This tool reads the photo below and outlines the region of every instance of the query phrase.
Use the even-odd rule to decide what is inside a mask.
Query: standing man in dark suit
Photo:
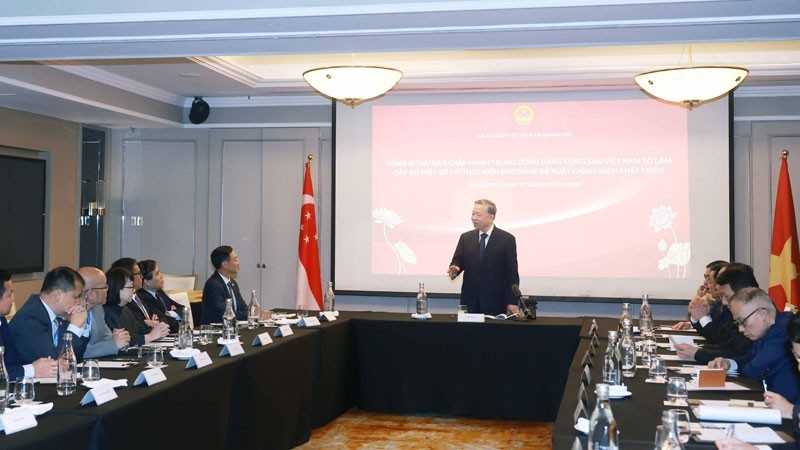
[[[137,297],[147,308],[151,314],[155,314],[161,322],[169,325],[171,333],[176,333],[179,327],[179,323],[182,317],[184,307],[173,300],[163,290],[164,278],[156,261],[152,260],[144,260],[137,262],[142,276],[142,288],[137,291]]]
[[[73,349],[78,360],[82,360],[85,348],[88,342],[87,312],[81,305],[85,283],[80,274],[71,268],[62,266],[54,269],[47,273],[44,279],[40,294],[31,296],[13,318],[9,325],[13,342],[21,357],[29,361],[49,357],[57,360],[62,346],[64,333],[71,333]]]
[[[10,381],[19,378],[26,378],[35,377],[42,378],[55,377],[57,366],[56,361],[50,357],[44,357],[30,363],[30,360],[23,360],[18,353],[12,341],[10,330],[5,316],[10,313],[14,302],[14,289],[10,273],[0,268],[0,346],[5,347],[4,361]]]
[[[224,245],[214,249],[209,257],[216,272],[205,282],[203,293],[203,307],[202,324],[220,323],[225,310],[227,298],[232,298],[235,316],[240,321],[247,320],[248,308],[242,297],[235,279],[238,275],[239,265],[238,256],[230,246]]]
[[[512,293],[511,286],[519,283],[519,278],[515,236],[492,225],[496,214],[496,207],[494,203],[485,199],[475,201],[471,219],[475,230],[463,233],[460,237],[448,271],[449,277],[454,278],[464,271],[460,304],[466,305],[469,313],[482,313],[495,315],[508,312],[515,314],[519,313],[517,302]]]

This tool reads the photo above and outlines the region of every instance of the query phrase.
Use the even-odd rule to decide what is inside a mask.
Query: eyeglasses
[[[125,286],[122,288],[123,290],[128,289],[132,289],[130,290],[134,289],[134,286],[132,285],[130,286]]]
[[[142,273],[140,272],[139,272],[132,273],[132,276],[137,276],[141,277],[142,275]]]
[[[106,286],[93,288],[90,288],[90,290],[107,290],[108,288],[107,284]]]
[[[765,310],[767,308],[761,307],[756,309],[743,319],[740,321],[733,320],[733,325],[738,328],[739,327],[745,327],[745,324],[747,320],[757,312],[761,310]]]

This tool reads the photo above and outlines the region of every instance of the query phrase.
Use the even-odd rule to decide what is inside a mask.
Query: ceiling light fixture
[[[639,73],[634,78],[638,85],[645,91],[655,97],[669,102],[680,103],[691,109],[730,92],[743,82],[749,73],[748,69],[735,66],[726,66],[706,65],[698,66],[692,65],[692,49],[689,45],[689,65],[661,69]]]
[[[323,95],[344,102],[353,108],[358,104],[370,99],[383,95],[394,87],[403,76],[403,72],[391,68],[372,66],[334,66],[312,69],[303,73],[303,77],[309,85]]]

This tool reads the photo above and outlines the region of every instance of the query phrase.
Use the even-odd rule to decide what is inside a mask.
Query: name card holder
[[[337,319],[336,315],[334,312],[326,311],[322,311],[324,312],[320,312],[320,315],[319,320],[323,322],[329,322],[336,321]]]
[[[160,368],[152,368],[141,371],[137,377],[133,385],[136,386],[143,384],[150,386],[157,384],[161,382],[166,381],[166,376]]]
[[[318,318],[309,316],[303,318],[299,321],[298,326],[303,327],[309,327],[320,326],[320,322]]]
[[[474,323],[484,323],[486,318],[484,314],[480,313],[458,313],[457,316],[457,322]]]
[[[17,408],[15,409],[6,409],[4,413],[0,415],[0,431],[4,431],[6,435],[9,435],[17,432],[36,427],[38,423],[31,409],[27,408]]]
[[[116,392],[111,384],[100,384],[94,388],[90,389],[80,402],[81,405],[85,405],[94,402],[98,406],[118,398]]]
[[[273,342],[272,338],[271,337],[267,331],[256,336],[253,341],[251,345],[254,346],[264,346],[269,344]]]
[[[285,337],[289,336],[293,334],[293,331],[289,325],[284,325],[277,328],[274,334],[274,337]]]
[[[244,354],[244,350],[240,342],[236,342],[234,343],[230,343],[225,345],[220,352],[219,357],[227,356],[231,356],[231,357],[239,355]]]
[[[207,352],[202,352],[202,353],[195,355],[189,359],[185,368],[187,369],[194,368],[200,369],[201,368],[213,364],[211,359]]]

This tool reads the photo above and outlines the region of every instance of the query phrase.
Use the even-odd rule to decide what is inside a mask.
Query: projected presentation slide
[[[495,226],[515,234],[522,290],[582,296],[638,296],[643,293],[670,298],[690,297],[708,261],[728,257],[727,164],[728,140],[727,109],[704,114],[645,98],[591,99],[577,100],[446,102],[371,105],[366,124],[349,139],[337,140],[337,256],[343,247],[362,255],[350,270],[336,262],[337,286],[342,289],[342,280],[357,290],[411,290],[411,280],[427,281],[443,292],[455,292],[459,282],[450,283],[444,275],[460,234],[471,229],[470,214],[475,200],[486,198],[498,205]],[[356,222],[361,234],[346,226],[347,236],[340,236],[341,223]],[[350,154],[361,155],[351,167]],[[619,289],[629,283],[631,290]]]

